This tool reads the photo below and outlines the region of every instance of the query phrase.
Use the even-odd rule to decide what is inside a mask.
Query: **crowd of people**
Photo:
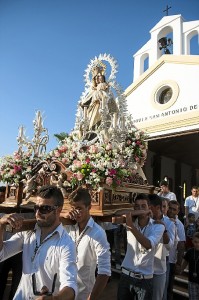
[[[79,188],[70,195],[71,210],[63,216],[70,219],[75,224],[63,226],[60,221],[60,215],[62,210],[64,198],[60,188],[53,186],[43,186],[39,191],[34,209],[37,223],[33,231],[20,231],[7,239],[4,238],[5,229],[7,224],[19,230],[24,220],[19,214],[2,215],[0,219],[0,270],[0,290],[3,290],[1,266],[11,258],[22,253],[22,266],[21,275],[16,275],[19,283],[18,287],[14,286],[15,294],[9,299],[22,300],[32,299],[43,300],[47,299],[82,300],[97,300],[105,288],[111,276],[111,254],[109,242],[111,238],[107,234],[113,232],[113,241],[116,251],[116,263],[121,269],[121,277],[118,285],[117,300],[162,300],[173,299],[173,287],[175,274],[181,274],[188,264],[189,271],[188,280],[189,299],[199,299],[199,229],[198,225],[199,209],[198,187],[192,187],[192,195],[185,200],[185,225],[177,218],[181,207],[174,194],[169,191],[167,182],[162,182],[160,194],[137,194],[134,205],[134,210],[126,209],[120,212],[125,219],[125,224],[121,225],[109,224],[97,224],[90,215],[91,203],[91,197],[87,189]],[[121,231],[125,232],[125,256],[121,261],[120,241]]]

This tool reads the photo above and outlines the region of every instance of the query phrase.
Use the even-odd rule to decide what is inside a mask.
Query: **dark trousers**
[[[173,287],[174,283],[175,271],[175,265],[174,263],[170,263],[169,272],[169,277],[167,291],[167,300],[173,300]]]
[[[8,276],[9,271],[12,271],[12,279],[11,288],[8,300],[12,300],[14,296],[20,281],[22,273],[22,253],[19,253],[15,255],[0,263],[0,300],[4,299],[3,298],[4,292],[6,287]]]
[[[153,288],[152,284],[153,280],[154,279],[136,279],[122,273],[118,287],[117,300],[152,300]]]

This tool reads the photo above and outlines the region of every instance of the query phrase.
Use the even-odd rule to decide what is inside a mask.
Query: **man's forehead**
[[[178,209],[179,209],[179,206],[176,204],[169,204],[169,208]]]
[[[135,200],[135,204],[148,204],[148,203],[147,199],[137,199],[139,200]]]
[[[82,200],[76,202],[72,202],[69,204],[73,207],[84,206],[85,205]]]
[[[168,205],[168,201],[165,199],[163,199],[162,202],[162,204],[164,204]]]

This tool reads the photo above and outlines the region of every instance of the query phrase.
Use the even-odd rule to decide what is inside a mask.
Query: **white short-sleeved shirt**
[[[161,239],[157,246],[156,245],[156,250],[154,260],[154,274],[158,274],[157,275],[165,273],[167,269],[166,266],[166,258],[169,254],[169,249],[174,246],[175,236],[175,226],[174,222],[170,220],[167,216],[163,216],[162,221],[164,222],[167,233],[169,237],[169,243],[167,244],[163,244],[163,236]]]
[[[177,200],[175,193],[169,191],[168,193],[164,193],[160,192],[157,194],[158,196],[166,198],[170,200],[170,201],[173,200]]]
[[[199,197],[196,197],[190,196],[185,199],[185,203],[184,206],[187,207],[188,207],[189,211],[189,213],[194,213],[194,214],[196,218],[196,220],[199,216]]]
[[[176,227],[175,239],[174,246],[170,248],[169,255],[169,262],[175,264],[177,259],[177,245],[179,241],[181,241],[185,242],[186,240],[185,232],[183,223],[177,218],[176,219],[174,223]]]
[[[0,260],[4,260],[22,251],[23,249],[23,267],[21,280],[13,300],[32,300],[38,298],[38,296],[33,295],[32,274],[35,273],[37,288],[39,292],[44,285],[50,290],[52,289],[52,284],[55,273],[57,273],[57,281],[56,279],[54,294],[58,293],[63,287],[71,287],[77,294],[77,276],[76,255],[75,244],[66,232],[61,223],[53,232],[47,236],[38,249],[35,255],[36,241],[39,246],[40,244],[41,229],[36,224],[36,229],[32,231],[19,232],[14,235],[8,240],[4,242],[3,248],[0,252]]]
[[[104,229],[94,221],[91,216],[84,230],[79,236],[79,228],[77,224],[73,225],[66,225],[65,227],[67,231],[73,240],[76,241],[77,249],[78,284],[78,294],[75,300],[83,300],[87,299],[91,292],[93,288],[95,281],[95,277],[96,265],[98,268],[98,274],[101,274],[111,276],[111,269],[110,248]]]
[[[148,223],[143,229],[139,229],[138,220],[135,220],[134,225],[144,236],[150,240],[152,248],[147,250],[139,243],[131,231],[127,227],[127,251],[124,259],[122,265],[122,267],[128,270],[146,275],[152,275],[154,270],[154,258],[156,246],[160,241],[164,231],[165,227],[161,224],[155,224],[153,219],[149,219]]]

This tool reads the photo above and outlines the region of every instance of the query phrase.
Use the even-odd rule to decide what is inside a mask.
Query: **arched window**
[[[157,48],[158,58],[165,54],[173,54],[173,30],[172,26],[167,26],[163,28],[162,29],[158,34],[157,39]]]
[[[144,73],[149,67],[149,56],[147,56],[144,61]]]
[[[141,56],[140,61],[140,75],[144,73],[149,67],[149,54],[147,53],[145,53]]]
[[[199,35],[197,34],[193,36],[190,41],[190,54],[193,55],[199,55]]]

